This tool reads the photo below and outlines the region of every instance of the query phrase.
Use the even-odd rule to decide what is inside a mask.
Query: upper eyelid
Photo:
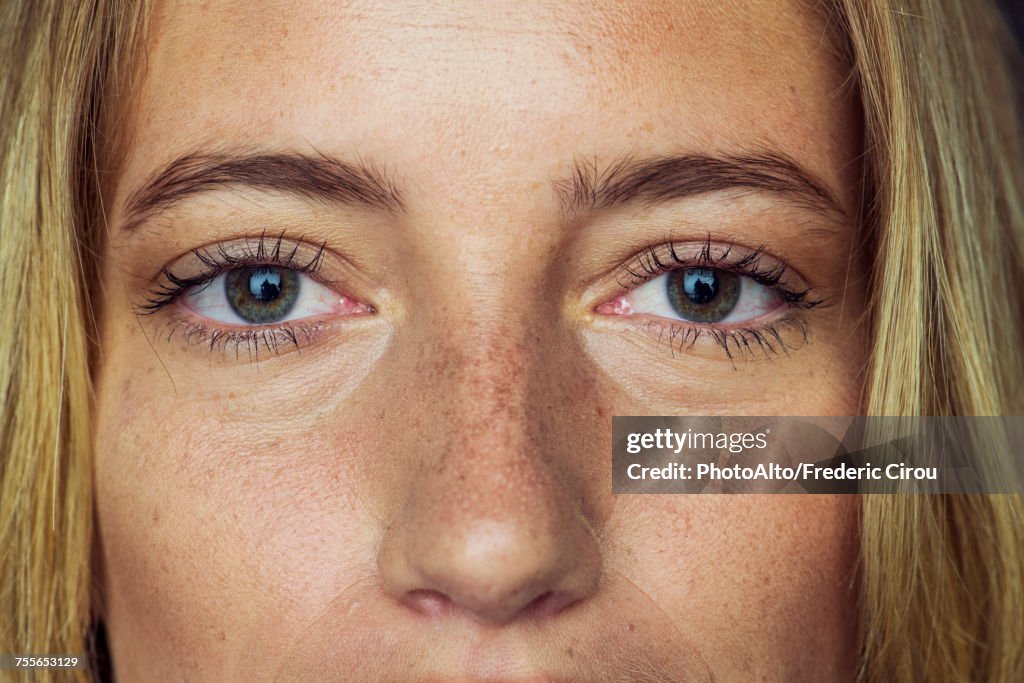
[[[207,287],[224,273],[237,268],[262,264],[271,264],[296,270],[327,286],[332,286],[336,284],[318,275],[326,254],[326,241],[317,246],[300,239],[286,239],[283,232],[272,238],[273,246],[269,250],[266,246],[267,236],[265,231],[258,236],[244,237],[233,240],[223,240],[194,248],[163,267],[147,289],[143,301],[134,307],[138,315],[154,315],[162,309],[178,301],[183,294],[193,287]],[[200,272],[190,275],[183,275],[173,269],[174,264],[190,257],[195,259],[204,266]],[[295,259],[301,248],[315,251],[312,257],[304,261]],[[244,245],[239,254],[233,254],[228,251]],[[287,243],[290,250],[286,251],[281,246]],[[250,245],[256,243],[255,251]]]
[[[634,280],[625,284],[620,276],[617,281],[624,290],[629,290],[659,275],[682,268],[691,267],[708,267],[731,271],[743,275],[756,275],[763,284],[766,280],[769,286],[777,284],[791,270],[788,261],[770,255],[763,244],[753,249],[730,243],[714,244],[709,237],[700,243],[696,254],[685,255],[684,249],[692,250],[697,242],[686,243],[669,241],[653,246],[648,246],[632,255],[618,268]],[[767,259],[771,267],[763,268],[759,265]]]
[[[299,251],[303,244],[302,240],[289,240],[291,248],[281,249],[286,240],[283,232],[275,238],[272,250],[267,250],[265,245],[266,239],[265,233],[258,238],[244,238],[240,240],[222,241],[192,249],[190,252],[211,268],[235,265],[246,265],[261,262],[272,263],[286,267],[299,266],[294,269],[304,272],[314,272],[320,268],[326,248],[326,241],[320,244],[312,258],[305,263],[295,261]],[[245,244],[248,251],[240,257],[228,252],[227,247]],[[252,239],[258,240],[255,254],[248,246]],[[219,261],[213,257],[211,247],[215,250],[216,255],[220,257]]]
[[[167,279],[169,273],[181,278],[183,266],[175,265],[192,258],[194,263],[202,264],[202,270],[190,277],[202,276],[210,278],[234,268],[263,264],[285,267],[304,273],[325,284],[333,284],[318,275],[326,258],[327,250],[325,241],[317,245],[299,240],[283,238],[284,234],[271,238],[275,243],[273,249],[257,246],[255,252],[248,244],[254,240],[264,241],[264,236],[220,241],[194,248],[163,267],[153,280]],[[308,256],[299,258],[300,250]],[[236,254],[231,252],[244,245]]]

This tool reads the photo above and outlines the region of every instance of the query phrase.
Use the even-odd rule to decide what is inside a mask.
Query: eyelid
[[[751,249],[730,243],[720,244],[713,242],[709,239],[700,243],[681,243],[671,242],[646,248],[633,256],[622,268],[635,280],[625,287],[629,289],[660,275],[677,269],[698,267],[715,268],[748,276],[761,284],[772,286],[780,282],[789,269],[787,263],[768,254],[763,245]]]
[[[295,240],[286,238],[283,234],[269,239],[264,235],[221,241],[194,248],[165,267],[162,272],[172,271],[177,277],[192,277],[203,273],[222,272],[231,268],[261,264],[274,265],[291,268],[299,272],[316,275],[322,267],[327,254],[326,244],[312,244],[301,239]]]
[[[672,357],[707,354],[706,347],[718,347],[719,359],[727,360],[735,366],[736,360],[769,360],[778,355],[789,356],[790,351],[800,350],[810,339],[810,330],[808,322],[801,313],[791,311],[776,320],[758,325],[731,327],[694,324],[680,321],[642,316],[631,316],[626,319],[640,318],[629,322],[629,328],[653,347],[663,347],[668,350]]]

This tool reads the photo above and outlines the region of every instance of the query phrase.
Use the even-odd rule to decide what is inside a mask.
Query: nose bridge
[[[467,505],[480,498],[480,516],[509,517],[525,497],[531,498],[534,506],[547,505],[566,493],[559,490],[558,457],[542,437],[535,406],[549,403],[543,395],[549,388],[538,376],[545,364],[539,347],[528,343],[524,325],[517,325],[507,319],[466,325],[437,345],[430,393],[433,452],[420,454],[431,464],[428,468],[438,479],[431,485],[446,492],[444,498],[453,505]],[[548,382],[557,381],[548,369]]]
[[[458,351],[452,351],[453,361],[445,378],[440,378],[439,388],[449,393],[448,408],[450,412],[449,438],[453,450],[467,455],[490,451],[496,441],[502,443],[507,453],[527,451],[534,440],[529,419],[531,401],[538,400],[537,392],[544,387],[536,381],[535,373],[540,361],[536,356],[541,349],[530,347],[523,338],[523,326],[515,326],[507,320],[469,325],[461,338],[451,339],[448,344],[458,344]]]
[[[411,292],[416,314],[409,320],[409,338],[417,340],[420,350],[412,375],[418,379],[421,407],[429,416],[422,425],[432,449],[421,456],[438,469],[473,478],[490,477],[500,486],[490,493],[516,489],[518,482],[534,485],[550,477],[551,452],[541,433],[546,425],[538,418],[537,407],[553,403],[548,397],[559,390],[558,365],[551,363],[550,349],[563,349],[567,340],[559,338],[560,314],[552,298],[542,260],[531,257],[531,251],[548,244],[553,233],[544,215],[545,200],[538,191],[500,192],[490,186],[501,181],[482,172],[464,180],[465,186],[438,190],[461,210],[431,228],[461,247],[458,251],[439,250],[437,240],[415,241],[414,248],[418,258]],[[472,190],[498,199],[467,207],[455,199]],[[530,240],[521,239],[524,229],[531,235]]]

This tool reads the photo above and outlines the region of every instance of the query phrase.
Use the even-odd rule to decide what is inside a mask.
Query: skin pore
[[[110,237],[103,263],[101,357],[97,370],[96,477],[103,618],[119,680],[780,680],[848,680],[856,664],[856,500],[823,496],[611,496],[611,415],[857,415],[865,350],[863,267],[857,230],[860,127],[844,68],[824,44],[825,20],[800,3],[786,1],[426,3],[157,3],[147,43],[146,70],[127,107],[124,153],[106,198]],[[658,262],[737,272],[761,299],[739,323],[695,323],[670,317],[655,280]],[[226,271],[259,266],[302,279],[303,297],[287,321],[251,325],[239,320],[223,296]]]

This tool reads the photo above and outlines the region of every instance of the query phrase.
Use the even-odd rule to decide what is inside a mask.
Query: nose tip
[[[467,613],[480,622],[500,626],[517,619],[554,616],[593,591],[597,583],[600,561],[594,541],[580,519],[574,530],[542,528],[520,522],[479,519],[464,524],[448,533],[430,536],[409,529],[385,539],[379,558],[382,577],[390,592],[409,608],[424,616],[436,618],[460,612]]]

